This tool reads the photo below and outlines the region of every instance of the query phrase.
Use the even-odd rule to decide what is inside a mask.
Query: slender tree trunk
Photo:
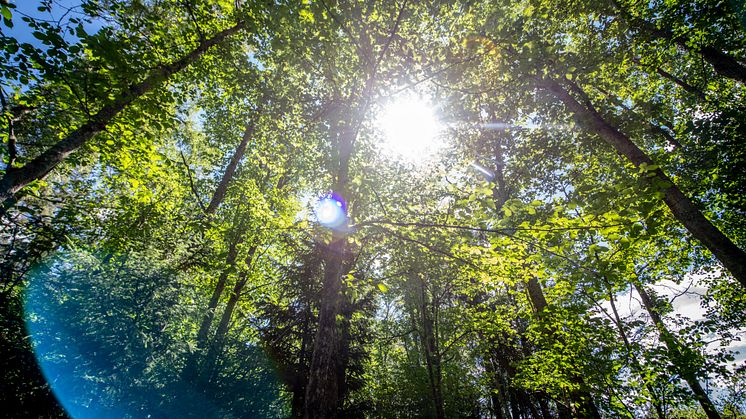
[[[214,374],[214,371],[218,356],[223,347],[224,340],[229,328],[232,317],[243,290],[250,276],[252,265],[258,246],[254,244],[249,250],[248,254],[245,260],[246,264],[245,270],[241,272],[235,284],[217,327],[215,334],[210,345],[205,359],[204,366],[201,371],[204,378],[203,382],[207,384]]]
[[[435,336],[434,322],[430,312],[432,305],[428,303],[428,298],[424,281],[420,280],[420,294],[419,299],[420,319],[422,327],[421,339],[425,357],[426,364],[435,414],[436,419],[445,419],[444,402],[442,392],[442,383],[441,360],[437,342],[437,336]]]
[[[238,247],[243,240],[243,231],[240,231],[235,239],[229,243],[228,253],[226,259],[226,269],[222,270],[209,301],[207,309],[204,314],[197,334],[196,351],[188,357],[182,376],[188,381],[194,380],[198,370],[198,358],[201,352],[207,345],[209,332],[215,315],[215,311],[225,288],[228,276],[235,267]],[[229,185],[232,180],[239,162],[243,157],[247,145],[253,133],[253,124],[249,124],[245,129],[242,140],[237,147],[205,211],[208,216],[214,213],[223,201]]]
[[[696,374],[699,367],[693,364],[693,354],[686,354],[688,348],[684,347],[672,333],[668,330],[661,317],[658,311],[656,302],[650,295],[645,287],[641,284],[635,281],[634,286],[641,298],[643,305],[659,333],[661,339],[665,344],[669,354],[669,358],[681,376],[687,383],[709,419],[720,419],[721,417],[711,400],[700,384]]]
[[[655,176],[661,181],[670,186],[663,189],[665,194],[663,199],[677,220],[683,224],[691,234],[703,244],[744,287],[746,287],[746,253],[737,246],[705,217],[692,201],[684,194],[662,170],[659,168],[654,170]],[[598,134],[619,153],[624,156],[636,166],[653,164],[653,160],[628,137],[604,119],[596,110],[579,87],[573,83],[569,85],[583,100],[583,105],[576,99],[556,81],[546,78],[542,83],[544,87],[560,99],[575,116],[579,123],[587,129]]]
[[[593,400],[591,395],[588,391],[583,389],[585,385],[583,378],[576,375],[570,378],[581,388],[572,391],[569,395],[576,416],[583,417],[602,418]],[[536,313],[540,315],[544,312],[548,305],[541,286],[536,278],[531,276],[527,282],[527,291],[532,304]],[[552,329],[547,332],[551,335],[555,334]]]
[[[224,199],[229,185],[232,180],[239,163],[243,157],[249,141],[252,139],[254,131],[254,123],[249,123],[245,129],[241,141],[237,147],[214,193],[212,198],[205,211],[208,214],[213,214]]]
[[[662,404],[655,391],[655,390],[646,380],[643,368],[639,361],[635,356],[632,351],[631,345],[629,341],[624,323],[619,314],[616,305],[613,292],[607,282],[606,285],[608,292],[610,305],[614,316],[614,322],[616,325],[624,346],[627,360],[634,371],[638,374],[645,384],[651,396],[654,408],[659,419],[664,419],[665,417]]]
[[[201,40],[196,48],[178,60],[170,64],[158,67],[154,70],[141,82],[131,85],[116,98],[104,106],[84,124],[73,131],[54,145],[26,164],[6,173],[0,181],[0,203],[4,203],[13,198],[14,194],[30,183],[44,177],[71,154],[82,146],[95,135],[104,130],[111,121],[115,117],[130,104],[147,93],[161,86],[172,76],[194,62],[209,49],[245,27],[246,23],[242,22],[215,34],[209,39]]]
[[[218,304],[226,285],[229,274],[234,269],[237,255],[237,245],[240,243],[234,242],[230,243],[228,254],[226,258],[226,268],[222,270],[212,294],[206,311],[203,316],[197,335],[196,350],[188,356],[181,376],[187,381],[193,381],[198,375],[201,353],[206,348],[209,336],[209,334]]]

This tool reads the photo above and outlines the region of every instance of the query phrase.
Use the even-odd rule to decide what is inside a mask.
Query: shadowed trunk
[[[337,327],[337,317],[341,311],[341,292],[344,260],[348,259],[346,237],[335,232],[333,242],[326,248],[324,274],[321,295],[317,333],[315,337],[308,384],[306,391],[304,413],[304,418],[336,418],[339,405],[339,386],[337,368],[337,357],[339,353],[339,331]]]
[[[254,132],[254,125],[250,124],[246,126],[243,134],[242,139],[235,151],[218,185],[208,206],[205,210],[206,214],[213,214],[224,199],[226,192],[240,161],[243,157],[248,143],[251,139]]]
[[[340,331],[337,326],[337,316],[341,314],[342,302],[342,279],[352,267],[350,250],[347,240],[348,219],[342,225],[333,230],[331,242],[324,253],[324,276],[322,286],[317,333],[315,337],[304,409],[304,418],[308,419],[337,417],[340,403],[339,396],[340,383],[337,369],[340,350]],[[338,140],[339,165],[334,190],[344,199],[349,199],[349,163],[358,131],[351,126],[342,127]]]
[[[202,352],[207,346],[210,330],[220,298],[224,291],[229,274],[235,267],[238,243],[232,242],[229,248],[228,254],[226,258],[226,268],[221,272],[212,294],[206,311],[203,316],[197,335],[196,350],[189,355],[182,372],[182,377],[187,381],[194,381],[199,373],[199,358]]]
[[[736,59],[712,45],[704,46],[693,45],[690,39],[683,35],[678,36],[668,29],[661,29],[651,23],[635,17],[630,14],[618,1],[612,0],[612,3],[619,12],[623,19],[633,26],[654,38],[666,41],[692,53],[700,55],[704,60],[708,62],[719,75],[725,77],[738,81],[742,83],[746,83],[746,67]]]
[[[439,352],[433,317],[430,311],[434,309],[431,304],[428,304],[428,298],[424,281],[419,279],[420,285],[420,291],[419,302],[420,318],[422,327],[420,336],[424,352],[430,387],[435,413],[436,419],[445,419],[444,403],[442,391],[441,357]]]
[[[613,291],[604,277],[606,287],[608,291],[609,301],[614,318],[614,322],[621,338],[626,352],[627,361],[630,365],[633,371],[637,373],[645,384],[651,396],[651,401],[655,409],[657,417],[661,419],[665,418],[662,402],[658,397],[654,388],[647,382],[644,370],[640,362],[632,351],[631,345],[628,338],[625,325],[618,312],[615,301]]]
[[[201,372],[204,378],[203,382],[207,384],[214,374],[215,367],[218,356],[223,347],[224,340],[229,328],[231,320],[237,304],[245,287],[250,275],[254,259],[258,246],[254,244],[249,250],[245,260],[246,266],[237,279],[217,327],[214,337],[208,349],[208,352]]]

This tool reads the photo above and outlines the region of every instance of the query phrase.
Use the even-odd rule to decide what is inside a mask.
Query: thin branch
[[[204,213],[206,213],[207,209],[204,205],[198,193],[193,180],[190,167],[186,160],[184,153],[180,152],[181,157],[186,169],[191,189],[195,197],[198,204]]]

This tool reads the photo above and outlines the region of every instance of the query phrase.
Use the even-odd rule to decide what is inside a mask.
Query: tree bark
[[[337,317],[340,313],[341,305],[341,278],[343,274],[343,260],[347,259],[347,249],[346,236],[334,232],[333,241],[326,249],[324,274],[319,312],[318,328],[314,341],[312,358],[309,373],[309,379],[306,391],[304,410],[304,418],[308,419],[321,418],[337,418],[339,404],[339,387],[337,369],[337,357],[339,350],[339,331],[337,327]]]
[[[746,288],[746,253],[737,246],[705,217],[692,201],[684,194],[662,170],[659,168],[654,170],[655,176],[669,186],[663,189],[665,194],[663,199],[677,220],[682,223],[687,230],[706,247],[741,284]],[[544,88],[555,94],[575,116],[581,126],[597,134],[609,144],[620,154],[624,156],[636,166],[653,164],[653,160],[628,137],[604,119],[596,110],[578,86],[573,83],[570,85],[574,92],[580,95],[584,102],[583,105],[557,82],[551,79],[545,79],[541,81]]]
[[[634,286],[640,296],[646,310],[659,333],[660,339],[664,342],[669,353],[669,358],[680,375],[687,383],[709,419],[720,419],[721,417],[714,405],[707,394],[702,387],[697,377],[698,367],[692,364],[692,354],[685,354],[689,349],[683,346],[673,334],[668,330],[659,313],[655,301],[650,295],[644,286],[635,281]]]
[[[173,63],[158,67],[154,70],[142,81],[130,86],[116,98],[104,106],[84,124],[70,133],[64,138],[32,160],[24,165],[6,173],[0,181],[0,205],[12,199],[14,195],[28,184],[45,176],[72,153],[78,149],[94,136],[104,130],[111,121],[115,117],[131,103],[142,96],[160,86],[174,74],[179,72],[192,63],[212,47],[247,26],[243,21],[233,26],[217,33],[211,38],[201,40],[196,48]]]
[[[337,325],[337,316],[341,314],[342,298],[342,279],[351,269],[351,255],[347,239],[348,220],[345,220],[343,224],[332,231],[332,240],[324,253],[324,276],[322,286],[317,333],[315,337],[304,408],[304,419],[337,418],[340,403],[339,394],[340,385],[337,365],[340,349],[340,334]],[[349,163],[358,131],[355,123],[349,123],[340,130],[338,148],[339,157],[336,178],[333,190],[343,198],[348,196],[349,188]]]

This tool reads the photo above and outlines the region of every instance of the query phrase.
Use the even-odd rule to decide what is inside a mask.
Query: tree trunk
[[[90,120],[70,133],[64,138],[32,160],[23,166],[6,173],[0,181],[0,204],[4,204],[29,183],[42,178],[95,135],[106,129],[107,125],[123,110],[134,101],[149,92],[159,87],[173,75],[197,60],[202,55],[212,47],[246,26],[244,21],[215,34],[212,38],[201,40],[196,48],[186,55],[171,64],[161,66],[152,71],[143,81],[130,86],[115,99],[102,107]]]
[[[575,375],[570,378],[580,388],[570,392],[569,397],[573,405],[572,409],[576,417],[590,417],[600,419],[601,415],[593,401],[591,394],[586,390],[584,390],[585,384],[582,377]],[[547,302],[540,284],[536,278],[531,276],[527,282],[527,291],[531,302],[537,315],[541,316],[548,306]],[[551,328],[548,332],[550,336],[555,334]]]
[[[340,403],[339,394],[340,385],[337,367],[340,350],[340,335],[337,326],[337,316],[341,314],[342,294],[342,277],[346,275],[352,267],[352,258],[347,239],[348,219],[332,232],[332,240],[324,253],[324,276],[322,286],[317,333],[315,337],[304,408],[304,418],[308,419],[337,418]],[[338,159],[337,176],[333,190],[343,198],[349,199],[349,163],[358,131],[355,123],[349,123],[342,128],[338,137]]]
[[[660,338],[665,344],[669,354],[669,358],[678,372],[687,383],[709,419],[720,419],[721,417],[714,405],[707,394],[702,387],[697,377],[698,366],[693,365],[693,354],[687,354],[690,350],[682,345],[674,335],[668,330],[659,314],[655,300],[651,297],[646,288],[635,280],[634,285],[640,297],[646,310],[659,333]]]
[[[243,134],[242,139],[235,151],[217,187],[209,204],[205,211],[208,214],[213,214],[224,199],[228,187],[240,161],[243,157],[248,143],[252,138],[254,131],[254,124],[250,123],[246,127]]]
[[[651,396],[653,405],[655,409],[657,417],[660,419],[664,419],[665,415],[663,410],[663,406],[654,389],[647,381],[642,366],[639,361],[632,352],[632,348],[627,335],[624,323],[619,314],[614,299],[614,295],[608,284],[607,285],[610,305],[614,316],[614,321],[623,343],[627,356],[627,360],[630,364],[631,368],[637,373],[645,384]]]
[[[661,181],[670,186],[663,189],[665,194],[663,199],[677,220],[683,224],[691,234],[703,244],[744,287],[746,287],[746,253],[737,246],[705,217],[690,199],[684,195],[666,174],[659,168],[654,170],[655,176]],[[631,139],[605,120],[595,109],[579,87],[572,82],[571,88],[582,97],[583,105],[576,99],[556,81],[549,79],[543,79],[541,84],[563,102],[568,109],[573,113],[580,124],[587,129],[598,134],[619,153],[623,155],[636,166],[653,164],[652,159],[633,143]]]
[[[420,317],[422,328],[421,339],[425,357],[426,364],[435,414],[436,419],[445,419],[444,403],[442,391],[442,384],[441,361],[433,319],[430,313],[432,306],[428,304],[428,298],[425,287],[424,281],[420,279],[420,296],[419,300]]]
[[[202,372],[206,380],[203,382],[209,382],[213,375],[218,356],[223,347],[224,340],[228,330],[234,311],[246,284],[250,276],[252,265],[258,246],[254,244],[249,250],[248,254],[245,260],[246,265],[245,269],[238,277],[216,329],[215,335],[209,347]]]
[[[197,335],[196,349],[188,358],[181,376],[187,381],[193,381],[199,373],[199,360],[202,351],[206,348],[210,330],[220,298],[225,288],[228,276],[235,266],[237,254],[237,247],[238,243],[234,241],[230,244],[228,254],[226,258],[226,268],[222,270],[212,294],[206,311],[203,316]]]
[[[318,325],[309,373],[309,379],[305,397],[304,418],[308,419],[321,418],[337,418],[339,403],[339,388],[337,368],[337,356],[339,352],[339,331],[337,327],[337,317],[340,313],[341,307],[341,279],[344,274],[343,269],[344,261],[347,257],[347,248],[346,237],[335,232],[333,236],[333,242],[326,248],[324,275],[321,294]]]

